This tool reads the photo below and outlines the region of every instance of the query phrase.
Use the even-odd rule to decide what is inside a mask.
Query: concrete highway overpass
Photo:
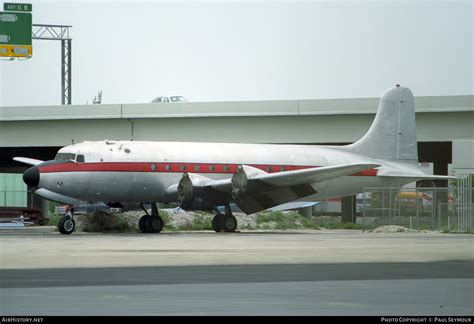
[[[372,123],[380,98],[351,98],[342,99],[231,102],[159,103],[95,105],[0,107],[0,172],[21,172],[25,167],[11,160],[12,156],[25,156],[43,159],[52,159],[59,147],[87,140],[120,139],[125,140],[197,141],[259,143],[332,144],[342,144],[354,142],[364,134]],[[474,95],[447,96],[416,97],[415,102],[420,162],[434,162],[435,174],[447,174],[447,164],[452,162],[452,141],[474,139]]]

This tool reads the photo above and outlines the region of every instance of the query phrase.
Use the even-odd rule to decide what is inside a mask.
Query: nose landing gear
[[[68,211],[66,213],[59,221],[58,225],[58,229],[61,234],[70,234],[74,232],[75,228],[75,221],[73,217],[73,209],[71,206]]]

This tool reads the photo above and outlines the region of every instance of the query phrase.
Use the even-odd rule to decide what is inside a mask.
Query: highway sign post
[[[0,57],[28,57],[32,56],[32,14],[24,11],[31,11],[33,5],[29,4],[18,4],[4,3],[4,11],[0,12]]]

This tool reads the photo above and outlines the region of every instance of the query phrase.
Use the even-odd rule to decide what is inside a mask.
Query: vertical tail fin
[[[345,147],[351,151],[363,155],[381,159],[418,161],[417,149],[416,128],[414,104],[414,98],[411,91],[407,88],[401,87],[399,85],[386,91],[381,98],[375,118],[371,126],[365,135],[358,141]]]

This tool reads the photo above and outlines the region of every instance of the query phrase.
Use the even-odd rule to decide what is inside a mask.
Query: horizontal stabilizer
[[[12,159],[18,162],[34,166],[35,165],[37,165],[42,163],[45,161],[30,158],[22,157],[15,157]]]
[[[312,207],[321,203],[320,201],[305,202],[295,201],[291,202],[290,202],[269,208],[268,211],[281,211],[292,210],[302,208]]]

